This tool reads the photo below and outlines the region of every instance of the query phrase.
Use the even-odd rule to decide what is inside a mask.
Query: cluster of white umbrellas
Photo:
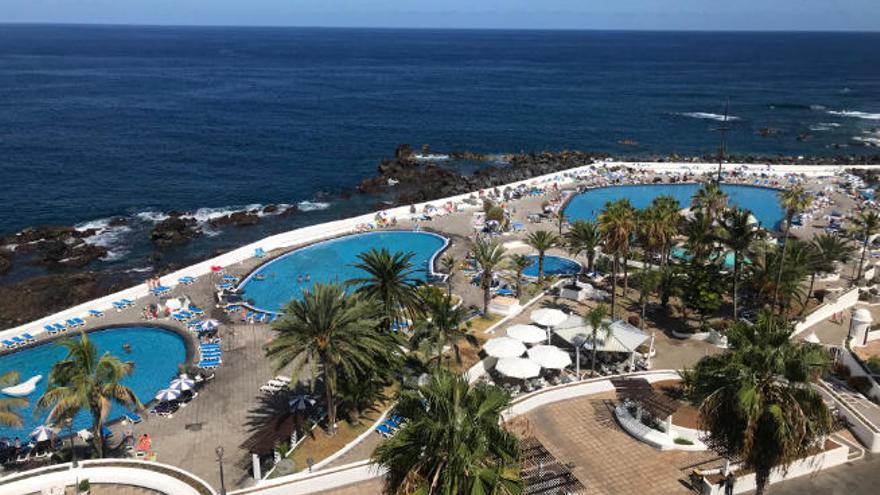
[[[523,379],[537,377],[542,369],[563,369],[571,364],[571,359],[567,352],[549,344],[552,327],[560,324],[566,320],[567,316],[564,312],[554,309],[538,309],[531,314],[532,321],[539,325],[547,327],[547,331],[533,325],[513,325],[507,329],[507,336],[494,338],[485,343],[483,348],[487,355],[498,359],[494,369],[501,374],[512,378]],[[527,350],[526,344],[538,344],[546,339],[549,343],[545,345],[535,345]],[[522,357],[525,353],[528,357]]]
[[[160,390],[155,397],[155,399],[161,402],[165,402],[178,399],[183,391],[193,390],[195,387],[195,382],[185,374],[183,374],[171,381],[168,388]]]

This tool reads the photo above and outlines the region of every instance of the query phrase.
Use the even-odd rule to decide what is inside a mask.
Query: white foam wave
[[[866,119],[867,120],[880,120],[880,113],[871,113],[859,111],[850,111],[846,110],[840,111],[834,111],[833,110],[826,112],[832,115],[845,117]]]
[[[821,105],[810,105],[810,109],[813,110],[818,111],[825,110],[826,108],[825,106]]]
[[[126,272],[137,273],[144,273],[153,271],[153,267],[135,267],[137,268],[133,268],[126,270]]]
[[[725,117],[724,115],[712,113],[704,112],[686,112],[678,114],[680,115],[693,118],[703,119],[707,119],[719,121],[725,121]],[[740,120],[740,117],[729,115],[726,118],[729,121]]]
[[[422,154],[418,153],[413,155],[414,160],[429,161],[442,161],[449,160],[449,155],[443,154]]]
[[[151,210],[140,212],[134,215],[134,217],[143,222],[156,224],[161,222],[165,220],[170,217],[165,213]]]
[[[322,210],[326,209],[330,207],[330,203],[324,202],[301,201],[297,205],[298,209],[305,212],[318,210]]]
[[[208,207],[200,208],[192,213],[187,213],[181,216],[181,218],[186,218],[193,219],[200,223],[205,223],[217,219],[228,216],[235,213],[261,209],[264,206],[260,204],[253,204],[243,207],[245,208],[228,206],[220,207]]]
[[[107,228],[113,218],[104,218],[95,220],[84,222],[74,225],[74,229],[78,231],[82,232],[94,229],[97,230],[101,230]]]

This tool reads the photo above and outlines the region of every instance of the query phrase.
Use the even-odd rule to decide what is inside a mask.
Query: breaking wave
[[[687,117],[701,119],[706,119],[720,121],[725,121],[725,116],[721,114],[710,113],[706,112],[687,112],[685,113],[678,114]],[[729,115],[726,118],[726,120],[731,121],[740,120],[740,117]]]
[[[330,203],[324,202],[300,201],[302,202],[297,203],[297,208],[301,211],[305,212],[319,210],[324,210],[330,207],[331,205]]]
[[[849,111],[845,110],[841,111],[835,111],[831,110],[826,113],[833,115],[844,117],[857,118],[869,120],[880,120],[880,113],[872,113],[857,111]]]

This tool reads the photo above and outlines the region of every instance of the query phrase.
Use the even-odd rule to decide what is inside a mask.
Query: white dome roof
[[[868,310],[864,308],[860,308],[855,311],[853,315],[853,320],[861,322],[872,322],[873,318]]]

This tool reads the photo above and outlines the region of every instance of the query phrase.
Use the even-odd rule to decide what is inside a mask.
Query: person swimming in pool
[[[297,281],[298,283],[302,283],[303,282],[303,278],[302,275],[298,275],[297,277]]]
[[[131,353],[132,351],[132,346],[128,343],[124,343],[122,347],[125,352],[127,353]]]
[[[310,274],[306,274],[305,276],[305,280],[306,282],[310,281],[311,277],[310,278]]]

